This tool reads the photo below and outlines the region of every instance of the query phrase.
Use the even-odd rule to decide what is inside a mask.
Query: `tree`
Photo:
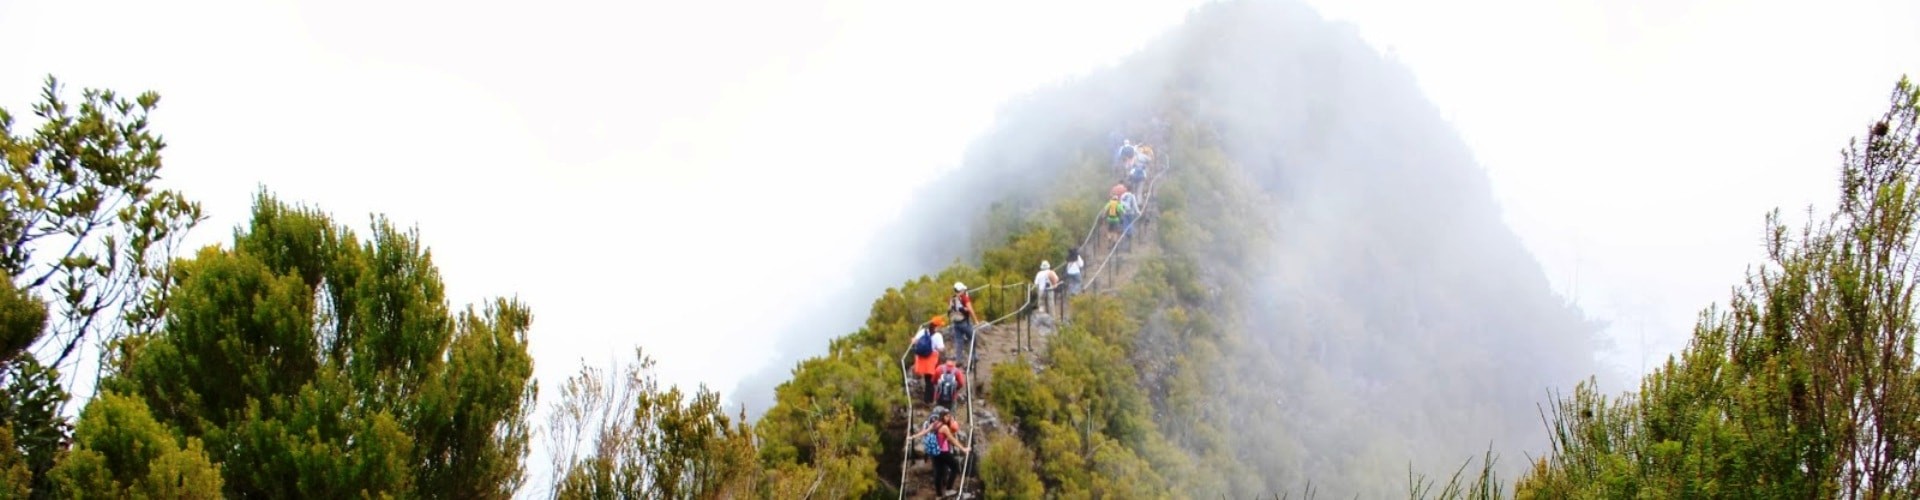
[[[18,449],[13,441],[11,425],[0,424],[0,498],[14,499],[27,498],[31,492],[35,476],[29,468],[25,457]]]
[[[1038,475],[1033,469],[1035,460],[1034,454],[1019,439],[1001,439],[990,442],[981,464],[981,476],[985,484],[986,496],[993,498],[1038,499],[1043,497],[1044,491]]]
[[[199,439],[187,438],[183,446],[168,429],[153,419],[139,400],[109,392],[94,399],[83,413],[75,434],[75,446],[51,472],[59,497],[126,497],[204,499],[218,498],[222,482],[217,468],[210,462]]]
[[[1920,489],[1920,366],[1916,366],[1914,296],[1920,277],[1915,261],[1920,224],[1920,91],[1904,77],[1894,88],[1890,110],[1844,152],[1837,212],[1792,234],[1775,213],[1768,216],[1768,262],[1736,290],[1729,306],[1704,311],[1688,349],[1645,378],[1637,394],[1610,400],[1584,385],[1556,404],[1553,416],[1554,451],[1517,484],[1518,496],[1543,498],[1602,497],[1707,498],[1733,496],[1816,498],[1909,498]]]
[[[237,497],[334,497],[380,495],[476,498],[508,498],[521,484],[529,429],[526,422],[534,396],[526,336],[532,313],[517,301],[497,299],[482,311],[448,312],[437,269],[415,233],[399,231],[377,217],[367,243],[314,209],[288,206],[263,193],[258,196],[250,227],[236,234],[232,248],[208,248],[176,267],[165,328],[120,342],[105,389],[141,398],[158,422],[186,436],[202,439],[223,473],[225,494]]]
[[[62,98],[62,86],[50,76],[43,85],[41,101],[30,108],[41,125],[30,132],[16,133],[14,115],[0,107],[0,267],[11,280],[0,291],[0,422],[9,422],[11,446],[0,453],[21,455],[37,489],[48,487],[45,477],[70,428],[61,411],[68,398],[59,369],[86,340],[113,341],[128,333],[152,330],[165,308],[167,263],[180,238],[202,219],[199,206],[174,191],[155,189],[165,142],[148,129],[148,116],[160,97],[149,91],[129,100],[110,90],[85,89],[77,105]]]
[[[719,394],[701,388],[689,399],[677,388],[662,389],[652,368],[656,362],[637,348],[634,363],[626,367],[620,380],[609,380],[599,369],[585,367],[561,387],[561,399],[553,403],[549,432],[554,458],[555,498],[603,499],[654,498],[742,498],[756,495],[765,479],[758,462],[751,427],[743,417],[736,421],[721,408]]]
[[[158,103],[159,95],[149,91],[129,100],[110,90],[85,89],[77,106],[63,99],[58,81],[49,76],[42,89],[42,101],[31,108],[43,124],[30,135],[15,135],[13,115],[0,108],[0,152],[5,158],[5,171],[0,173],[0,265],[21,287],[51,293],[58,314],[48,351],[53,366],[65,361],[82,342],[103,332],[122,333],[153,327],[163,309],[165,288],[156,286],[166,275],[166,260],[184,233],[203,219],[198,205],[173,190],[155,190],[165,141],[148,130],[148,114]],[[0,359],[12,359],[23,342],[11,331]]]

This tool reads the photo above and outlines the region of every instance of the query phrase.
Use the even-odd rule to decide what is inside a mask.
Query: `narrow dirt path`
[[[964,480],[963,499],[982,498],[983,485],[979,476],[980,461],[995,443],[1003,439],[1017,439],[1016,430],[991,401],[989,394],[993,368],[1005,363],[1020,363],[1024,353],[1029,369],[1038,370],[1046,364],[1047,354],[1058,325],[1058,317],[1031,311],[978,329],[975,342],[976,365],[968,380],[972,400],[970,413],[965,404],[957,404],[956,413],[962,427],[974,429],[972,457],[963,456]],[[1136,272],[1137,262],[1158,252],[1160,248],[1149,239],[1143,237],[1133,246],[1122,250],[1101,280],[1110,282],[1102,289],[1109,289],[1126,284]],[[905,498],[928,500],[943,498],[933,487],[931,463],[916,454],[906,471]],[[917,399],[914,403],[914,415],[925,416],[932,408]],[[1135,234],[1129,240],[1143,235]],[[1027,352],[1029,341],[1032,351]]]
[[[981,458],[998,439],[1016,439],[997,408],[986,395],[991,383],[993,368],[1003,363],[1018,363],[1027,343],[1017,322],[1029,321],[1031,314],[1011,317],[998,324],[986,325],[976,330],[975,348],[976,362],[974,372],[968,378],[971,406],[970,411],[965,403],[957,403],[956,414],[962,428],[971,428],[974,432],[971,456],[962,456],[965,498],[980,498],[983,487],[978,472]],[[933,487],[931,463],[916,453],[906,470],[905,498],[918,499],[942,498]],[[1023,333],[1031,336],[1032,347],[1036,353],[1044,353],[1054,330],[1044,318]],[[915,400],[913,414],[923,418],[931,409],[923,400]],[[1029,354],[1029,360],[1037,359],[1037,355]],[[914,421],[915,431],[920,422]]]
[[[970,403],[956,402],[955,415],[962,429],[972,429],[972,454],[962,456],[962,479],[955,490],[961,500],[983,498],[983,484],[979,475],[980,461],[997,441],[1018,438],[1013,427],[988,397],[994,367],[1007,363],[1018,363],[1024,353],[1029,369],[1037,371],[1046,364],[1050,343],[1061,320],[1071,320],[1071,311],[1060,319],[1057,305],[1049,314],[1040,313],[1030,304],[1023,312],[977,328],[974,348],[975,362],[969,368],[966,390]],[[1154,212],[1149,194],[1147,213],[1123,241],[1123,246],[1117,253],[1094,236],[1088,263],[1103,269],[1098,275],[1090,275],[1091,285],[1081,293],[1098,293],[1124,287],[1137,272],[1137,263],[1161,251],[1152,233]],[[904,472],[901,498],[924,500],[951,498],[934,488],[931,462],[918,452],[911,449],[905,452],[910,458]],[[917,431],[932,408],[921,399],[910,398],[911,406],[906,417],[911,431]],[[1152,182],[1156,184],[1164,179],[1156,175]]]

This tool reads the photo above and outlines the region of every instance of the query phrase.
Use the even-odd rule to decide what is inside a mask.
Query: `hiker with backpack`
[[[1124,184],[1129,191],[1139,190],[1147,175],[1147,170],[1151,164],[1147,151],[1147,147],[1142,145],[1139,153],[1135,155],[1134,159],[1126,165]]]
[[[1039,272],[1035,275],[1033,286],[1038,304],[1038,311],[1044,315],[1048,310],[1047,304],[1052,300],[1055,291],[1061,280],[1057,273],[1051,270],[1050,262],[1043,260]]]
[[[1124,213],[1119,194],[1113,194],[1103,208],[1101,213],[1106,223],[1106,231],[1104,235],[1104,248],[1111,248],[1118,239],[1122,226],[1122,217]]]
[[[1116,168],[1124,171],[1127,166],[1131,164],[1137,154],[1136,148],[1130,139],[1126,139],[1122,146],[1116,154]]]
[[[957,454],[970,454],[970,449],[962,443],[958,436],[958,425],[950,411],[943,407],[937,407],[929,422],[908,440],[920,442],[922,451],[932,459],[935,488],[944,496],[954,494],[953,487],[960,474]]]
[[[965,392],[965,374],[953,360],[949,360],[938,367],[935,385],[935,405],[951,407],[955,406],[956,401],[960,401]]]
[[[938,373],[938,364],[945,347],[942,335],[938,331],[939,327],[945,326],[946,320],[945,316],[935,315],[931,322],[922,328],[912,341],[910,351],[914,358],[913,372],[926,388],[926,399],[930,405],[935,401],[935,378]]]
[[[948,316],[958,315],[958,319],[953,320],[953,330],[956,342],[955,347],[956,352],[972,354],[973,328],[976,315],[968,289],[962,282],[955,282],[954,287],[954,292],[949,301]]]

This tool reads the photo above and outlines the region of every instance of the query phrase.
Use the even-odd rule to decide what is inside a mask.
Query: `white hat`
[[[954,287],[956,292],[963,292],[967,290],[967,287],[961,282],[955,282]]]
[[[1040,267],[1041,267],[1042,270],[1049,270],[1050,268],[1050,262],[1045,260],[1044,259]]]

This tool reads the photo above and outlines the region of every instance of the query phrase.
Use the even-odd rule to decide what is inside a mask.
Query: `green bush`
[[[981,464],[981,476],[988,498],[1025,499],[1040,499],[1045,491],[1034,468],[1035,455],[1018,439],[998,439],[988,443],[988,448]]]

